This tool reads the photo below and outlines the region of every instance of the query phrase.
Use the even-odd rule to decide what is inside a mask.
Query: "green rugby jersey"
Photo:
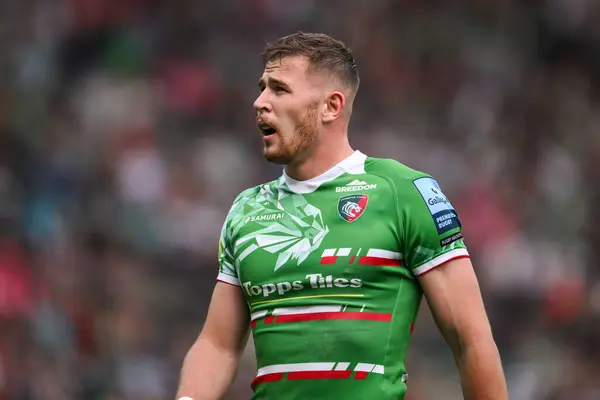
[[[411,169],[393,160],[371,158],[358,151],[321,176],[305,181],[296,181],[284,174],[280,179],[245,191],[237,197],[224,223],[219,244],[219,280],[240,287],[249,308],[258,367],[257,375],[252,384],[255,400],[320,399],[404,399],[407,375],[404,360],[422,296],[422,292],[416,277],[450,260],[469,256],[461,235],[461,226],[456,212],[432,176]]]

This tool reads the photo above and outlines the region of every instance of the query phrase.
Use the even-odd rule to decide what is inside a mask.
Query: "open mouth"
[[[274,128],[270,125],[264,122],[259,122],[258,126],[264,136],[269,136],[274,134],[277,132],[275,128]]]

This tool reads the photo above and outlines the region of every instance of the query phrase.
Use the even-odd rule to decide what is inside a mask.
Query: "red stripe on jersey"
[[[392,314],[368,312],[320,312],[318,313],[309,313],[299,314],[281,315],[277,316],[276,323],[304,322],[309,321],[332,320],[366,320],[373,321],[390,322],[392,318]]]
[[[354,261],[356,257],[357,256],[352,256],[349,262],[349,264],[352,264]]]
[[[420,274],[414,276],[420,277],[424,276],[426,274],[431,271],[435,270],[435,269],[452,261],[459,259],[466,258],[470,258],[470,255],[460,255],[453,257],[439,264]]]
[[[335,264],[337,260],[337,256],[326,256],[321,258],[321,264]]]
[[[275,317],[273,316],[269,316],[264,319],[264,324],[270,324],[274,321]]]
[[[251,326],[253,329],[256,328],[257,321],[255,320],[253,321],[251,321]]]
[[[415,324],[413,323],[411,323],[410,327],[410,331],[411,335],[413,333],[415,328]]]
[[[353,371],[351,370],[343,370],[341,371],[307,371],[289,372],[287,376],[287,380],[297,380],[320,379],[349,379]]]
[[[283,379],[284,373],[272,373],[256,377],[251,383],[252,388],[253,387],[260,384],[270,382],[278,381]]]
[[[357,371],[354,377],[355,380],[361,380],[365,379],[368,375],[368,372],[361,371]]]
[[[228,282],[225,281],[220,279],[217,279],[217,281],[223,283],[233,286],[237,288],[239,288],[242,286],[238,285]]]
[[[397,259],[393,259],[378,257],[363,256],[359,258],[359,264],[363,265],[386,266],[402,266],[402,260]]]

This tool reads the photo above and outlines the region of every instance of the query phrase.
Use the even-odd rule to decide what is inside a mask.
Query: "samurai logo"
[[[340,198],[338,204],[338,212],[341,218],[348,222],[353,222],[361,216],[366,208],[368,203],[368,195],[351,195],[349,196],[345,196]]]

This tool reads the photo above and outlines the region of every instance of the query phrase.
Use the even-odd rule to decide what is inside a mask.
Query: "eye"
[[[279,93],[283,93],[287,92],[287,90],[280,86],[276,86],[275,89],[276,92]]]

